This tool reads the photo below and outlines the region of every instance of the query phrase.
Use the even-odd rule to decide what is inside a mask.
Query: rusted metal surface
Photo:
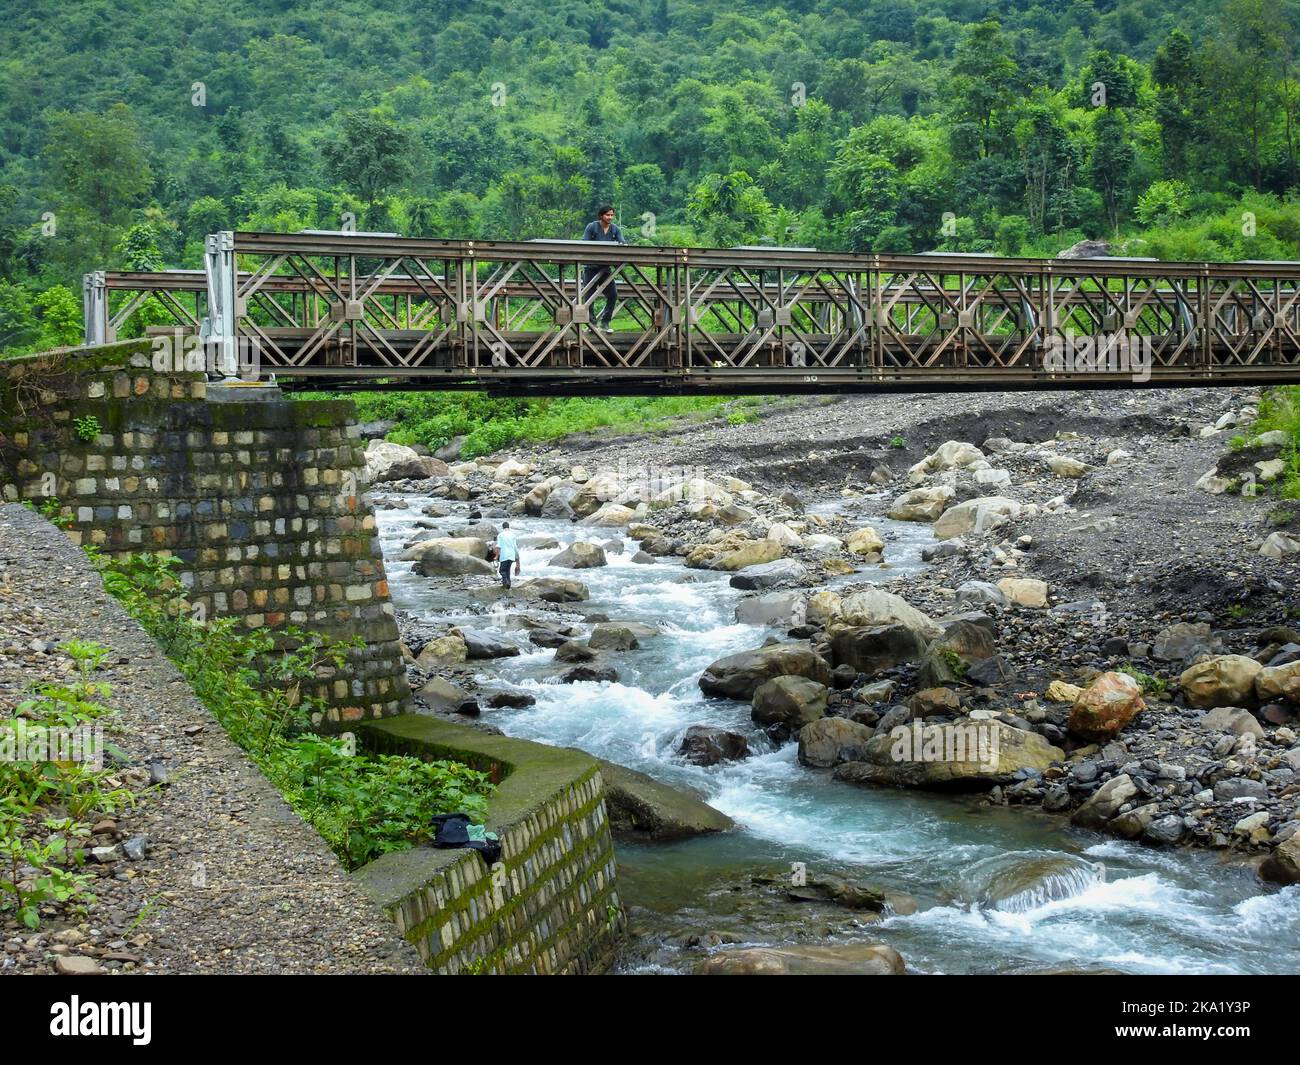
[[[798,249],[698,249],[631,247],[572,241],[492,242],[412,239],[379,235],[235,233],[229,267],[237,335],[256,347],[262,370],[295,387],[483,388],[519,394],[690,392],[767,392],[1006,389],[1300,381],[1300,263],[1168,263],[1134,259],[1036,260],[966,255],[859,255]],[[172,315],[167,327],[197,328],[209,282],[201,270],[158,274],[103,274],[110,329],[116,332],[148,299]],[[617,283],[619,302],[613,333],[595,327],[605,280],[586,281],[586,265],[604,266]]]

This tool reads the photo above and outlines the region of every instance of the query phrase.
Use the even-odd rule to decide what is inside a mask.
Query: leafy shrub
[[[90,819],[117,812],[136,801],[133,793],[117,784],[112,770],[96,764],[95,734],[84,730],[80,760],[55,760],[48,748],[42,760],[28,760],[17,756],[35,753],[28,745],[51,729],[86,729],[114,713],[104,701],[110,694],[109,686],[90,677],[109,654],[103,647],[84,641],[70,640],[63,646],[77,667],[71,680],[37,685],[0,723],[0,738],[14,745],[13,757],[0,758],[0,910],[12,908],[22,925],[38,928],[44,908],[70,904],[75,912],[82,912],[96,899],[89,889],[91,877],[80,871],[84,858],[78,843],[90,837]]]
[[[382,854],[428,840],[433,815],[461,811],[481,821],[491,786],[485,774],[453,761],[427,761],[400,755],[353,753],[346,741],[312,733],[312,715],[324,707],[302,691],[322,668],[342,665],[349,647],[359,646],[359,641],[331,642],[319,634],[292,630],[244,630],[235,619],[217,619],[201,625],[187,613],[174,559],[144,554],[100,562],[106,587],[161,645],[235,742],[245,749],[300,816],[314,826],[350,870]]]

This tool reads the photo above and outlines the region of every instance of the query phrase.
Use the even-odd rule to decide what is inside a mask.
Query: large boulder
[[[780,676],[764,682],[754,691],[751,712],[752,719],[775,737],[782,740],[796,733],[806,725],[824,716],[826,711],[829,691],[827,685],[798,676]]]
[[[1284,699],[1294,704],[1300,704],[1300,660],[1277,666],[1267,666],[1260,670],[1254,681],[1255,693],[1261,704]]]
[[[697,765],[709,766],[725,762],[742,760],[749,755],[748,739],[739,733],[711,726],[701,725],[691,725],[686,731],[678,748],[678,753],[687,761]]]
[[[580,541],[572,544],[548,560],[548,565],[566,568],[577,569],[595,568],[605,566],[607,562],[604,550],[598,545]]]
[[[783,523],[776,522],[769,526],[765,535],[766,539],[772,540],[780,544],[784,547],[797,547],[803,545],[803,538]]]
[[[885,734],[878,733],[864,746],[862,760],[844,763],[836,769],[834,778],[861,785],[880,785],[941,790],[980,790],[1012,782],[1021,770],[1045,771],[1053,762],[1062,761],[1065,753],[1037,733],[1016,728],[991,718],[982,721],[962,720],[954,723],[928,724],[917,721],[895,727]]]
[[[997,588],[1012,604],[1033,609],[1041,609],[1047,606],[1048,586],[1042,579],[1006,577],[998,581]]]
[[[990,658],[996,654],[996,645],[987,627],[964,619],[956,619],[946,624],[942,635],[926,649],[916,682],[921,687],[933,687],[955,683],[961,680],[973,664]]]
[[[507,480],[514,479],[528,475],[533,471],[533,465],[513,458],[507,458],[496,467],[494,474],[494,480]]]
[[[639,648],[637,631],[648,627],[624,625],[613,623],[599,623],[594,626],[586,645],[594,650],[615,650],[624,651]]]
[[[465,550],[483,557],[487,542],[495,540],[499,534],[497,527],[489,522],[476,522],[450,530],[450,537],[442,544],[453,549]]]
[[[1074,812],[1071,819],[1074,824],[1087,828],[1100,829],[1118,815],[1122,806],[1132,800],[1138,793],[1137,787],[1129,774],[1121,774],[1110,779],[1103,784]]]
[[[900,623],[867,627],[835,625],[828,633],[832,666],[847,665],[857,672],[872,675],[903,663],[917,661],[925,654],[927,646],[925,638],[914,628]]]
[[[716,952],[699,963],[694,971],[699,975],[902,975],[906,972],[905,962],[895,949],[882,943],[851,943],[832,946],[751,947]]]
[[[985,456],[979,448],[969,442],[948,441],[909,469],[909,480],[915,484],[920,483],[930,474],[946,470],[964,468],[981,461]]]
[[[636,515],[635,510],[620,503],[611,501],[604,504],[593,513],[582,519],[582,524],[598,527],[619,528],[628,525]]]
[[[367,445],[365,456],[365,477],[368,483],[380,483],[388,481],[407,479],[423,479],[433,475],[429,470],[441,467],[444,476],[447,471],[446,465],[438,460],[427,460],[409,447],[384,440],[372,439]],[[436,462],[438,467],[431,466]]]
[[[812,767],[829,768],[848,760],[872,738],[873,731],[870,727],[842,717],[822,717],[807,724],[798,731],[798,759],[801,764]]]
[[[571,511],[581,517],[587,517],[597,512],[608,502],[614,501],[621,492],[622,487],[616,474],[607,470],[598,472],[581,485],[568,501]]]
[[[718,544],[703,544],[695,548],[687,555],[685,565],[691,568],[706,568],[725,571],[733,571],[773,562],[783,557],[784,549],[781,544],[771,540],[762,539],[742,541],[724,541]]]
[[[1179,682],[1189,703],[1194,706],[1204,708],[1249,706],[1254,700],[1255,679],[1264,667],[1257,660],[1241,655],[1219,655],[1191,666],[1180,675]]]
[[[1120,672],[1105,672],[1096,678],[1076,699],[1069,716],[1067,726],[1070,732],[1086,740],[1101,743],[1109,742],[1145,707],[1141,687],[1133,677]]]
[[[601,773],[605,786],[606,807],[611,830],[617,839],[666,841],[687,838],[731,829],[736,826],[730,818],[687,792],[673,788],[634,770],[601,760]]]
[[[452,634],[460,637],[466,645],[468,658],[477,660],[516,656],[520,654],[520,648],[511,641],[496,637],[488,633],[463,627],[450,630]]]
[[[857,627],[871,627],[896,624],[906,625],[929,639],[939,636],[941,632],[940,626],[927,615],[913,607],[900,597],[877,588],[870,588],[845,597],[841,603],[840,618],[845,625]]]
[[[743,590],[761,590],[774,587],[785,582],[800,583],[808,577],[808,569],[801,563],[793,559],[781,558],[773,562],[751,566],[731,577],[728,583],[731,587]]]
[[[579,581],[560,578],[542,578],[529,581],[522,585],[518,586],[523,593],[547,602],[558,603],[578,602],[587,600],[590,596],[586,585]]]
[[[723,506],[733,503],[732,494],[718,484],[703,478],[694,478],[668,487],[655,496],[654,501],[661,504],[669,504],[680,501],[708,501]]]
[[[1210,710],[1203,716],[1200,723],[1202,727],[1210,731],[1227,732],[1239,735],[1251,735],[1257,740],[1265,739],[1265,732],[1259,721],[1248,710],[1231,707],[1219,707]]]
[[[487,551],[487,541],[481,537],[473,536],[442,536],[419,541],[406,548],[401,555],[402,560],[418,560],[427,550],[435,548],[457,553],[468,554],[480,559],[485,559]]]
[[[1271,882],[1283,884],[1300,884],[1300,835],[1295,835],[1282,843],[1268,856],[1260,866],[1259,873],[1262,878]]]
[[[419,668],[427,671],[439,667],[458,665],[464,663],[468,657],[468,649],[466,641],[457,632],[428,641],[414,661]]]
[[[792,626],[804,624],[806,602],[803,593],[796,591],[774,591],[740,600],[736,608],[736,620],[741,623],[764,626]]]
[[[842,613],[842,597],[837,593],[828,590],[824,590],[813,594],[807,601],[805,608],[805,619],[807,624],[824,627],[840,617]]]
[[[429,679],[420,689],[418,694],[427,706],[436,711],[457,713],[466,716],[476,716],[481,712],[476,700],[461,689],[443,678],[435,676]]]
[[[469,553],[451,550],[438,546],[424,548],[415,561],[413,571],[422,576],[457,575],[494,575],[497,569],[490,563]]]
[[[523,502],[523,508],[526,514],[533,517],[539,517],[542,513],[547,500],[551,492],[560,481],[559,477],[549,477],[533,486],[525,496]]]
[[[550,489],[535,516],[557,519],[569,519],[575,516],[575,512],[572,506],[572,502],[580,490],[580,486],[569,482],[559,482]],[[527,512],[533,514],[532,509]],[[525,503],[527,509],[527,496]]]
[[[981,535],[1020,515],[1022,506],[1016,501],[1004,496],[987,496],[967,500],[946,509],[934,523],[933,530],[935,537],[941,541],[969,535]]]
[[[831,683],[831,669],[825,660],[813,651],[808,642],[797,641],[775,644],[727,656],[709,665],[699,679],[699,686],[707,695],[751,701],[759,686],[775,677],[788,676],[803,677],[828,687]]]
[[[850,554],[863,556],[869,559],[878,559],[882,556],[885,545],[883,540],[872,527],[862,527],[850,533],[846,540],[846,547]]]
[[[1259,548],[1259,553],[1264,556],[1279,561],[1294,558],[1300,555],[1300,537],[1283,531],[1275,531],[1268,535]]]
[[[902,521],[925,522],[934,522],[940,517],[955,493],[952,487],[943,485],[912,489],[896,499],[887,514],[889,518]]]

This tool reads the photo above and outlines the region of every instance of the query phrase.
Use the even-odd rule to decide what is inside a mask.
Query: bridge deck
[[[1300,263],[1165,263],[1131,259],[1025,260],[966,255],[876,256],[789,249],[694,249],[627,247],[577,242],[485,242],[411,239],[370,235],[226,233],[210,237],[206,271],[87,275],[87,340],[102,341],[133,325],[146,305],[166,311],[178,329],[204,332],[232,361],[237,351],[292,387],[371,387],[484,388],[505,392],[764,392],[1001,389],[1300,381]],[[614,332],[596,328],[610,278],[618,290]]]

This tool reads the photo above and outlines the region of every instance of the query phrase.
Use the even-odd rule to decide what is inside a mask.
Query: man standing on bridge
[[[617,300],[617,290],[613,272],[609,266],[604,264],[588,264],[584,271],[584,289],[588,291],[593,284],[601,288],[605,303],[598,325],[604,332],[612,332],[612,321]],[[612,205],[604,204],[598,208],[596,218],[587,225],[582,240],[611,242],[623,245],[627,244],[620,228],[614,221],[615,213]],[[590,302],[594,308],[595,297]]]

